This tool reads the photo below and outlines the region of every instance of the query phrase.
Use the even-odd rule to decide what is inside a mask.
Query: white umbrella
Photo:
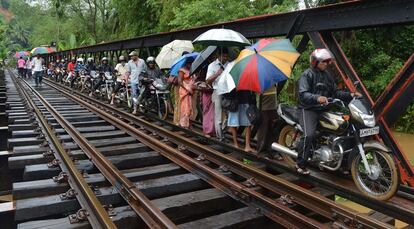
[[[230,74],[230,72],[233,67],[235,63],[235,61],[231,61],[233,62],[228,63],[221,75],[217,78],[215,82],[217,82],[215,86],[213,82],[213,86],[215,90],[216,89],[219,95],[231,92],[236,86],[235,85],[233,78]]]
[[[194,50],[193,44],[188,40],[174,40],[166,45],[162,47],[162,48],[159,54],[158,54],[156,58],[156,62],[161,69],[163,69],[170,68],[175,61],[181,57],[183,52],[186,51],[190,53]]]
[[[240,33],[233,30],[227,29],[210,29],[197,37],[193,42],[194,43],[202,44],[206,45],[215,46],[242,46],[251,45],[250,41],[246,38]]]

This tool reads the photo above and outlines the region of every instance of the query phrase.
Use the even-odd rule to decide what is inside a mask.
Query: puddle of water
[[[410,134],[398,132],[394,131],[393,134],[398,143],[401,147],[403,151],[410,161],[413,166],[414,164],[414,134]]]
[[[361,213],[365,213],[366,214],[373,210],[371,209],[370,209],[354,202],[348,200],[344,198],[337,196],[336,195],[335,202],[339,203],[356,211]],[[403,228],[409,225],[399,220],[396,220],[394,226],[397,228]]]

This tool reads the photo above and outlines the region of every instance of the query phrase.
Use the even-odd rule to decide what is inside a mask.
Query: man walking
[[[145,62],[144,60],[139,58],[139,56],[138,52],[134,51],[133,51],[128,55],[132,58],[130,59],[127,65],[126,82],[128,82],[128,77],[129,77],[131,84],[133,103],[133,110],[132,114],[136,115],[137,111],[138,103],[139,88],[139,84],[141,72],[145,70],[146,66]]]
[[[35,82],[35,86],[42,86],[43,68],[44,61],[43,58],[42,59],[38,53],[33,60],[33,67]]]

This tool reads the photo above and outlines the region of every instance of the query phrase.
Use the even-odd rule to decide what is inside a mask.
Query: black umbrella
[[[216,51],[217,47],[218,46],[209,46],[201,52],[191,65],[190,74],[191,75],[199,70],[203,67],[210,56]]]

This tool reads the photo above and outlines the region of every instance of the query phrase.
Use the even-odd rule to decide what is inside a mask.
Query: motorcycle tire
[[[163,120],[166,120],[167,119],[169,110],[168,109],[168,102],[166,100],[162,99],[160,101],[160,107],[159,107],[160,109],[158,113],[159,118]]]
[[[285,125],[281,130],[279,134],[278,143],[279,144],[285,146],[289,148],[292,148],[294,142],[293,139],[295,135],[297,130],[292,126],[290,125]],[[295,168],[296,163],[296,159],[286,154],[282,153],[282,156],[287,165],[291,168]],[[300,138],[300,134],[297,135],[296,140],[297,142]]]
[[[399,184],[399,179],[398,170],[395,162],[392,156],[386,152],[380,150],[375,148],[364,148],[368,162],[374,169],[374,175],[369,176],[368,174],[364,173],[365,169],[362,159],[360,154],[356,155],[353,159],[351,166],[351,172],[353,180],[359,191],[365,195],[377,200],[381,200],[382,201],[390,199],[397,191]],[[386,189],[381,190],[382,186]]]

